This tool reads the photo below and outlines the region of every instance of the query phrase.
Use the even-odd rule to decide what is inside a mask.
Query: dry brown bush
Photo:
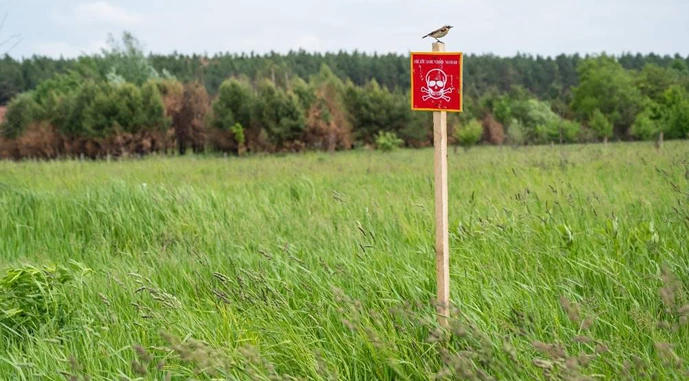
[[[101,150],[99,156],[104,156],[108,155],[116,157],[142,156],[154,153],[167,153],[170,148],[174,145],[174,132],[170,130],[166,132],[160,131],[141,131],[135,134],[127,133],[119,133],[107,138],[98,140]]]
[[[17,160],[26,158],[31,159],[53,159],[58,157],[61,153],[62,139],[54,127],[45,122],[43,123],[34,123],[28,126],[24,134],[16,139],[10,140],[6,140],[0,144],[0,156],[4,158],[9,158]]]
[[[11,151],[11,147],[12,143],[6,140],[2,137],[0,137],[0,160],[4,160],[12,158]]]
[[[256,153],[268,153],[275,152],[276,148],[275,144],[271,143],[269,139],[266,131],[262,128],[248,128],[244,130],[245,136],[246,147],[249,152]]]
[[[195,153],[202,152],[206,146],[207,134],[206,117],[210,110],[210,99],[204,86],[198,82],[184,84],[181,103],[178,109],[171,109],[171,113],[174,131],[180,154],[184,154],[189,145]]]
[[[316,90],[317,99],[311,106],[307,113],[307,119],[303,145],[311,149],[320,149],[331,152],[340,149],[346,149],[351,147],[352,143],[352,138],[351,134],[352,126],[338,101],[339,97],[337,90],[326,85]]]
[[[482,122],[484,129],[482,140],[497,145],[502,145],[505,139],[505,133],[504,126],[496,120],[492,114],[488,112],[484,117]]]
[[[231,131],[227,131],[221,130],[217,128],[210,128],[207,133],[208,139],[208,144],[211,149],[216,150],[222,152],[231,152],[235,153],[239,151],[238,145],[233,136],[233,134]]]

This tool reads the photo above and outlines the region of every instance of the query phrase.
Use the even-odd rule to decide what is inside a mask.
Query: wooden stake
[[[449,259],[448,206],[448,185],[447,162],[447,111],[433,111],[434,134],[435,160],[435,203],[436,225],[436,260],[437,282],[437,306],[438,320],[441,325],[446,327],[449,314]],[[432,52],[445,52],[444,44],[435,42],[432,46]]]

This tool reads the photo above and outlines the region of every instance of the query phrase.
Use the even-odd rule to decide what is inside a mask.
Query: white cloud
[[[108,24],[123,27],[138,25],[145,23],[142,15],[134,11],[132,11],[113,5],[106,1],[96,1],[94,2],[78,4],[74,9],[73,13],[77,23],[88,24],[94,24],[99,25]]]

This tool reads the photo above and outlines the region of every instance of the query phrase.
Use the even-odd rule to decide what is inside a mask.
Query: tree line
[[[6,56],[0,62],[0,104],[7,104],[5,121],[0,128],[0,156],[13,158],[82,155],[93,157],[159,152],[214,151],[235,153],[350,149],[361,145],[422,147],[432,144],[431,115],[409,110],[409,56],[389,54],[291,52],[286,54],[218,54],[212,57],[196,55],[145,55],[137,39],[126,32],[120,42],[111,37],[108,48],[99,54],[71,59],[53,59],[38,57],[18,61]],[[494,144],[541,144],[551,142],[578,142],[619,139],[689,138],[689,57],[630,54],[614,57],[602,54],[594,56],[564,55],[554,57],[466,55],[464,65],[464,114],[450,114],[449,125],[453,141],[466,147],[481,141]]]

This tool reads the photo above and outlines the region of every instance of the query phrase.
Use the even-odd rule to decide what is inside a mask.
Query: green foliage
[[[143,46],[138,39],[129,32],[125,31],[122,35],[122,39],[121,43],[115,39],[113,35],[108,35],[108,41],[109,49],[102,50],[104,64],[107,68],[106,79],[113,84],[120,84],[126,81],[138,85],[142,85],[149,80],[156,79],[161,77],[158,72],[149,62],[143,51]]]
[[[512,112],[512,107],[510,99],[505,96],[501,96],[493,105],[493,112],[496,119],[497,120],[504,125],[508,123],[513,117]]]
[[[152,81],[147,81],[141,88],[142,107],[141,114],[141,125],[144,129],[148,130],[165,131],[170,126],[171,120],[165,116],[166,111],[158,85]]]
[[[473,119],[469,123],[461,125],[455,130],[455,137],[457,138],[459,145],[467,149],[479,142],[483,133],[483,127],[480,121]]]
[[[519,125],[517,128],[519,135],[523,135],[523,139],[530,142],[541,144],[553,141],[559,140],[560,132],[562,125],[562,119],[555,113],[551,110],[550,105],[546,102],[533,99],[526,99],[524,100],[518,100],[513,102],[511,115],[513,120],[519,121]],[[571,128],[571,125],[567,126]]]
[[[86,80],[75,90],[56,99],[54,106],[55,110],[50,121],[63,135],[70,137],[103,137],[110,132],[112,126],[111,121],[116,112],[116,105],[111,101],[112,88],[108,85],[91,80]]]
[[[243,145],[245,143],[246,137],[245,139],[244,129],[241,124],[237,123],[235,123],[230,129],[230,130],[233,134],[235,140],[239,145]]]
[[[277,146],[281,146],[290,141],[299,139],[305,128],[305,115],[298,98],[293,92],[287,92],[277,87],[271,81],[265,80],[258,85],[258,96],[254,107],[257,124],[266,131],[271,142]]]
[[[592,113],[589,120],[589,127],[596,132],[597,136],[601,138],[609,138],[613,136],[613,125],[603,113],[599,110],[595,109]]]
[[[636,84],[643,95],[656,102],[661,101],[664,93],[668,88],[674,84],[682,83],[682,73],[674,69],[660,66],[656,64],[646,64],[640,72],[637,78]]]
[[[689,94],[685,89],[677,85],[672,85],[664,92],[661,102],[661,123],[668,139],[684,139],[689,138]]]
[[[73,60],[34,57],[18,62],[7,56],[0,61],[0,103],[20,90],[34,89],[32,97],[37,106],[21,117],[17,111],[3,129],[4,136],[18,136],[29,121],[37,120],[53,126],[68,139],[60,143],[53,139],[50,151],[62,154],[73,138],[108,138],[120,132],[164,131],[172,125],[175,133],[170,135],[181,148],[189,142],[197,153],[210,137],[208,127],[229,131],[238,123],[243,127],[247,149],[278,150],[287,147],[326,148],[330,150],[374,143],[378,132],[392,131],[410,147],[425,147],[431,142],[431,113],[413,112],[409,108],[408,57],[393,54],[372,56],[360,52],[312,54],[301,51],[284,54],[248,55],[146,55],[142,44],[130,33],[124,32],[118,42],[110,35],[109,46],[101,55],[83,56]],[[610,122],[591,127],[599,137],[626,136],[638,113],[650,108],[649,117],[658,122],[668,138],[686,138],[686,92],[689,88],[686,60],[679,56],[633,55],[589,57],[583,59],[578,56],[534,57],[519,54],[509,58],[469,55],[465,59],[464,112],[453,117],[462,125],[489,117],[497,119],[486,131],[488,140],[497,144],[502,141],[502,123],[509,131],[511,123],[518,122],[508,138],[513,144],[584,141],[593,140],[590,129],[583,130],[574,120],[589,123],[597,112]],[[207,90],[190,93],[180,90],[187,83],[198,83]],[[232,142],[219,139],[213,150]]]
[[[140,87],[131,83],[111,84],[106,82],[83,78],[74,73],[56,77],[41,84],[34,92],[20,95],[8,108],[7,137],[16,137],[32,121],[48,121],[62,134],[69,137],[106,137],[117,132],[135,133],[145,130],[165,130],[170,122],[165,115],[165,109],[161,95],[156,84],[149,81]]]
[[[657,138],[658,134],[662,131],[662,127],[658,121],[653,119],[651,113],[650,109],[646,109],[638,115],[632,126],[630,131],[632,136],[638,139],[643,140],[651,140]]]
[[[86,81],[92,81],[92,79],[83,76],[74,70],[67,73],[57,75],[40,83],[32,93],[35,101],[41,106],[43,113],[39,118],[42,120],[49,120],[65,118],[64,110],[60,109],[60,104],[65,98],[70,96],[82,86]]]
[[[24,93],[17,96],[9,103],[5,117],[5,123],[1,124],[0,127],[1,136],[11,139],[20,136],[30,123],[39,118],[42,112],[40,107],[34,100],[33,94],[29,93]]]
[[[307,82],[300,78],[296,78],[296,79],[292,81],[292,90],[297,96],[303,109],[308,110],[315,103],[317,98],[313,88]]]
[[[575,143],[580,140],[580,136],[582,132],[581,126],[578,122],[564,119],[560,119],[560,121],[550,130],[556,135],[551,135],[550,139],[557,142],[561,138],[563,143]]]
[[[376,148],[384,152],[389,152],[394,150],[398,148],[403,144],[403,140],[399,138],[394,132],[386,131],[381,131],[375,136]]]
[[[676,57],[678,58],[673,59],[671,63],[670,64],[670,68],[682,74],[689,74],[689,64],[687,61],[680,59],[682,58]]]
[[[598,109],[615,125],[627,129],[634,121],[636,116],[641,110],[643,106],[643,97],[635,82],[633,74],[625,69],[618,61],[611,57],[605,55],[582,61],[578,68],[580,79],[579,85],[573,88],[573,99],[571,107],[581,120],[588,120],[594,111]]]
[[[228,132],[237,122],[245,128],[252,126],[252,122],[254,118],[254,109],[256,101],[253,90],[247,82],[236,78],[232,78],[223,82],[219,90],[217,98],[213,101],[212,108],[213,115],[212,120],[212,124],[217,128]]]
[[[354,133],[356,138],[367,143],[372,141],[376,133],[382,131],[395,132],[396,134],[405,128],[412,119],[407,97],[400,93],[390,91],[386,88],[379,85],[377,81],[373,80],[363,88],[357,87],[350,83],[346,92],[346,98],[349,114],[351,116]],[[406,131],[408,135],[414,135],[415,132]]]
[[[15,64],[15,62],[8,56],[0,56],[0,105],[4,105],[16,95],[21,93],[28,88],[25,83],[21,66]],[[2,38],[0,35],[0,42],[2,42]]]
[[[412,147],[419,147],[424,145],[432,140],[432,114],[424,112],[415,112],[411,114],[410,119],[398,133],[399,137],[409,144]]]
[[[32,334],[43,327],[51,324],[56,328],[62,327],[70,316],[73,306],[70,302],[70,292],[65,290],[67,284],[79,279],[91,271],[77,262],[70,261],[70,266],[45,266],[41,268],[30,265],[7,269],[4,277],[0,279],[0,332],[4,336],[14,336],[18,338]]]
[[[512,145],[523,145],[526,141],[526,130],[522,122],[516,118],[512,118],[507,127],[507,142]]]
[[[534,99],[530,99],[522,103],[524,104],[521,109],[525,113],[519,118],[524,122],[526,126],[551,125],[556,124],[561,118],[554,112],[552,110],[547,102]],[[519,117],[519,113],[515,115]]]

